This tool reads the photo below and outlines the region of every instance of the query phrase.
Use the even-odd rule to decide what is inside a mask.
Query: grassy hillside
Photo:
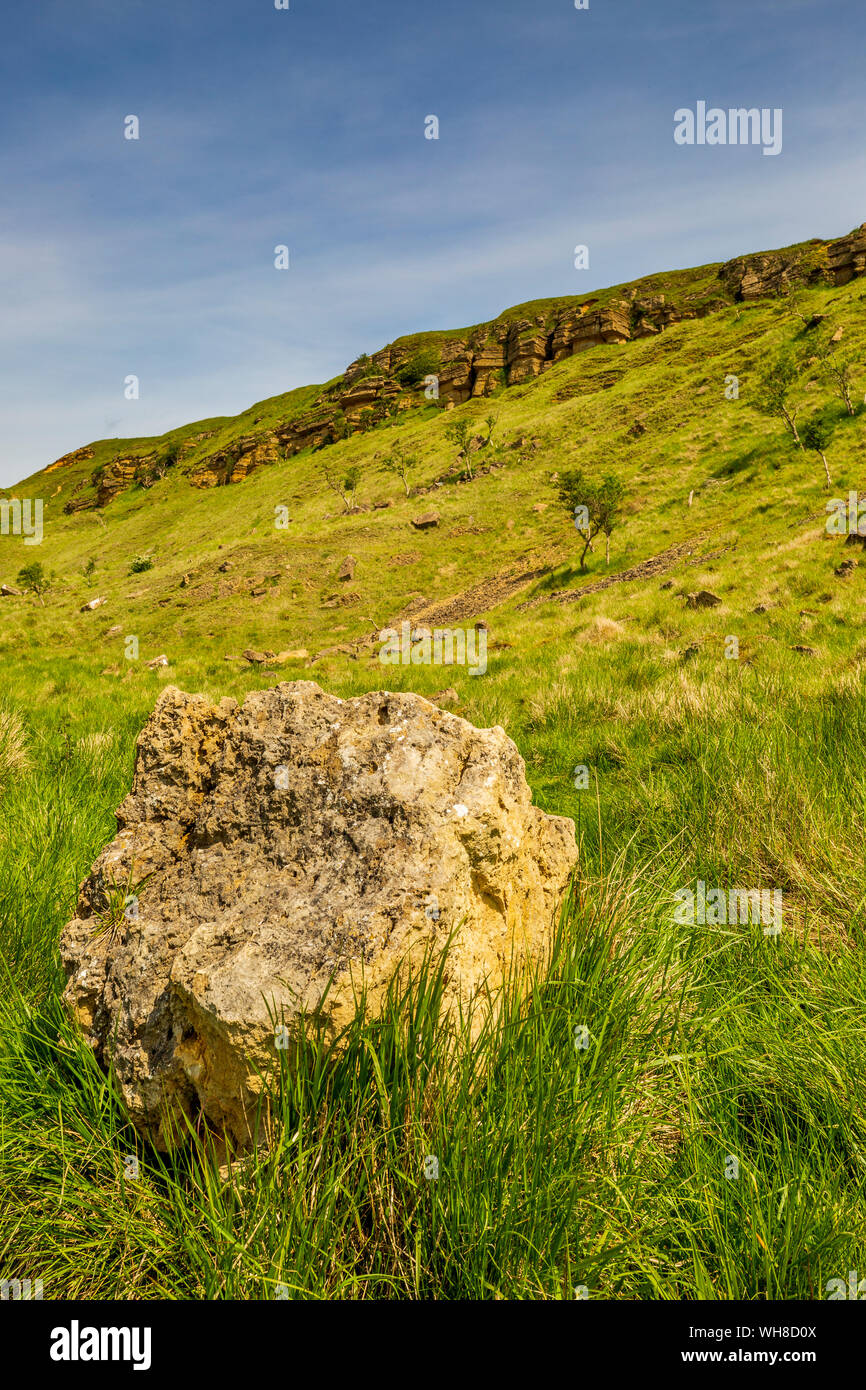
[[[429,404],[323,449],[276,460],[235,485],[197,491],[180,468],[97,509],[63,513],[76,484],[121,447],[152,452],[155,441],[103,441],[88,458],[26,480],[15,495],[46,498],[43,544],[0,536],[0,583],[37,558],[52,578],[45,594],[0,599],[0,654],[4,672],[0,736],[0,990],[0,1272],[45,1278],[45,1297],[316,1297],[572,1297],[579,1286],[592,1298],[822,1298],[826,1281],[866,1265],[864,1061],[866,554],[826,531],[826,498],[866,492],[866,369],[855,369],[852,416],[814,361],[795,388],[803,419],[820,411],[828,429],[829,494],[821,458],[756,409],[759,372],[783,346],[814,357],[838,328],[845,353],[866,363],[866,280],[725,307],[631,343],[593,347],[524,382],[445,412]],[[164,682],[222,697],[293,679],[314,679],[343,697],[384,686],[434,695],[452,686],[458,712],[480,726],[502,725],[520,747],[538,805],[576,819],[582,861],[551,969],[477,1046],[435,1030],[423,999],[397,999],[381,1024],[360,1024],[337,1068],[324,1070],[313,1042],[281,1093],[285,1124],[270,1153],[223,1176],[205,1148],[167,1163],[137,1147],[111,1089],[60,1013],[56,943],[83,876],[114,828],[113,811],[130,785],[134,739]],[[415,624],[488,625],[489,667],[480,677],[459,666],[381,666],[372,633],[408,618]],[[602,542],[579,572],[579,538],[556,494],[555,476],[575,467],[622,478],[627,501],[606,568]],[[785,929],[774,939],[752,925],[684,927],[673,921],[674,892],[697,883],[782,890]],[[165,444],[213,431],[208,447],[307,406],[321,387],[260,403],[236,421],[204,421],[166,437]],[[483,435],[493,414],[492,443],[474,453],[472,479],[445,430],[465,418]],[[325,479],[356,467],[361,511],[349,515]],[[396,444],[417,458],[410,498],[383,465]],[[710,610],[687,607],[687,596],[706,589],[722,601]],[[589,1026],[591,1047],[575,1051],[572,1028]],[[425,1180],[423,1157],[438,1154],[441,1178]],[[434,508],[440,524],[418,531],[411,521]],[[139,1155],[140,1178],[125,1177],[123,1155]],[[710,294],[713,267],[688,280]],[[337,575],[348,555],[358,562],[348,582]]]

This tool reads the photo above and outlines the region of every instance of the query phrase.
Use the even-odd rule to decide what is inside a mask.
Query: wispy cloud
[[[11,482],[78,444],[106,434],[157,432],[191,419],[235,412],[266,396],[336,374],[357,353],[421,328],[466,326],[530,298],[584,291],[650,272],[846,230],[863,219],[862,103],[856,43],[836,45],[833,70],[815,67],[805,83],[797,54],[826,43],[819,5],[786,3],[782,30],[777,6],[757,0],[746,35],[724,8],[703,11],[681,0],[659,9],[628,0],[579,12],[506,0],[487,8],[442,0],[433,15],[387,0],[372,9],[343,0],[266,17],[218,0],[206,5],[66,5],[50,2],[13,17],[0,73],[8,136],[0,147],[0,179],[9,194],[0,210],[0,376],[7,388],[0,409],[0,481]],[[778,160],[755,159],[756,150],[678,150],[672,139],[673,111],[699,98],[785,106],[785,148]],[[591,272],[574,272],[571,250],[578,241],[591,245]],[[122,118],[131,111],[142,116],[142,140],[123,141]],[[123,378],[131,371],[142,377],[141,400],[123,400]],[[441,139],[425,142],[422,123],[429,112],[441,116]],[[273,270],[274,245],[291,246],[292,271]],[[862,9],[852,4],[848,24],[863,29]]]

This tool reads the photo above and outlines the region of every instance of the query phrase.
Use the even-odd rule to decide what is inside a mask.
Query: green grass
[[[39,486],[56,487],[39,556],[55,578],[43,601],[0,599],[0,1013],[0,1276],[43,1278],[46,1297],[131,1298],[570,1298],[584,1285],[590,1298],[825,1298],[826,1281],[866,1267],[866,1026],[863,1013],[866,833],[866,562],[843,580],[833,571],[853,550],[825,533],[823,468],[755,410],[751,387],[766,355],[797,331],[784,301],[763,301],[678,325],[658,338],[588,351],[493,399],[501,469],[412,499],[378,467],[396,431],[421,461],[417,482],[429,485],[454,462],[442,417],[430,410],[332,447],[330,460],[362,468],[361,499],[391,498],[391,508],[341,518],[311,453],[283,461],[234,486],[195,493],[179,475],[115,499],[100,517],[59,511],[72,480],[49,472]],[[331,1054],[310,1030],[288,1070],[267,1080],[275,1116],[270,1147],[224,1171],[201,1135],[172,1159],[137,1144],[112,1087],[61,1012],[57,939],[131,780],[135,739],[163,683],[235,697],[280,679],[315,679],[344,698],[374,688],[458,691],[458,712],[482,726],[501,724],[520,747],[537,805],[576,820],[581,862],[551,957],[531,983],[512,981],[497,1022],[479,1035],[435,1025],[438,962],[392,998],[378,1022],[359,1018]],[[381,667],[371,646],[262,669],[223,659],[246,648],[326,650],[475,587],[532,568],[543,573],[515,595],[469,601],[459,626],[485,616],[490,638],[488,674],[473,679],[463,668]],[[551,473],[575,466],[624,478],[628,506],[606,570],[598,550],[580,574],[573,530],[556,503]],[[786,914],[780,937],[765,937],[760,926],[681,927],[673,918],[674,892],[697,883],[782,890]],[[835,412],[832,497],[866,489],[862,411],[849,421],[818,379],[804,397]],[[812,289],[806,301],[863,358],[862,280],[838,290]],[[592,584],[688,541],[669,571],[556,603],[554,593]],[[8,583],[32,555],[17,537],[0,537],[0,577]],[[723,600],[714,610],[687,610],[683,594],[707,587]],[[444,519],[436,532],[414,532],[409,520],[433,505]],[[461,406],[454,418],[484,419],[489,400]],[[335,578],[346,553],[359,561],[349,585]],[[740,401],[723,398],[729,372],[743,381]],[[274,506],[287,504],[290,530],[274,530]],[[144,662],[164,650],[171,666],[150,672]],[[153,569],[129,576],[132,560],[152,555]],[[346,589],[357,597],[346,607],[323,606]],[[125,657],[127,635],[139,637],[140,659]],[[588,767],[589,788],[575,788],[575,766]],[[91,614],[79,608],[98,593],[108,602]],[[425,1178],[425,1157],[439,1159],[439,1178]],[[576,1049],[574,1028],[589,1029],[589,1047]],[[724,656],[729,636],[739,638],[739,659]]]

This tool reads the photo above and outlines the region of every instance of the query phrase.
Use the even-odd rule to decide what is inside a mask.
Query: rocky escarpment
[[[734,303],[787,294],[798,285],[822,283],[841,286],[866,273],[866,223],[844,238],[828,242],[819,239],[785,250],[738,257],[719,266],[710,287],[679,276],[675,294],[659,293],[652,277],[609,295],[545,302],[542,310],[523,317],[514,311],[459,334],[445,334],[402,340],[351,363],[337,383],[326,389],[301,412],[261,433],[247,435],[192,461],[185,458],[206,435],[184,442],[175,460],[195,488],[207,488],[240,482],[253,471],[308,448],[319,449],[435,399],[445,410],[535,378],[565,358],[592,347],[621,344],[659,334],[684,319],[710,314]],[[66,503],[66,511],[104,506],[136,481],[148,486],[165,472],[159,451],[134,457],[117,456]],[[88,454],[81,449],[50,466],[53,470]]]
[[[573,823],[534,808],[518,750],[501,728],[481,730],[412,694],[373,693],[347,701],[329,695],[311,682],[293,682],[218,704],[166,687],[138,741],[133,789],[118,811],[118,835],[96,860],[60,944],[68,982],[64,998],[104,1067],[112,1061],[132,1120],[141,1132],[163,1149],[199,1119],[241,1149],[252,1142],[260,1078],[290,1046],[306,1011],[333,1037],[355,1014],[361,989],[374,1016],[396,972],[452,939],[447,965],[445,1008],[484,1006],[512,961],[543,959],[577,853]]]
[[[866,274],[866,222],[849,235],[831,244],[828,251],[828,273],[832,283],[838,287],[847,283],[852,279]]]
[[[737,258],[720,267],[719,276],[736,302],[787,294],[798,285],[824,283],[839,287],[866,272],[866,223],[845,237],[831,243],[815,239],[803,246],[784,251],[758,254]]]

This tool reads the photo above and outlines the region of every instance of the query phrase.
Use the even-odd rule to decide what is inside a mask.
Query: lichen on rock
[[[60,944],[68,982],[64,996],[103,1065],[113,1062],[132,1121],[159,1148],[171,1147],[184,1119],[203,1119],[237,1148],[250,1146],[260,1073],[276,1060],[275,1021],[290,1031],[302,1013],[313,1015],[334,1036],[354,1017],[362,987],[368,1011],[374,1015],[398,969],[452,939],[447,962],[446,1007],[464,1007],[495,990],[511,961],[543,959],[577,853],[572,822],[534,808],[519,751],[501,728],[481,730],[415,694],[378,692],[343,701],[301,680],[251,693],[241,705],[165,688],[138,740],[133,790],[117,811],[118,833],[94,864]]]

